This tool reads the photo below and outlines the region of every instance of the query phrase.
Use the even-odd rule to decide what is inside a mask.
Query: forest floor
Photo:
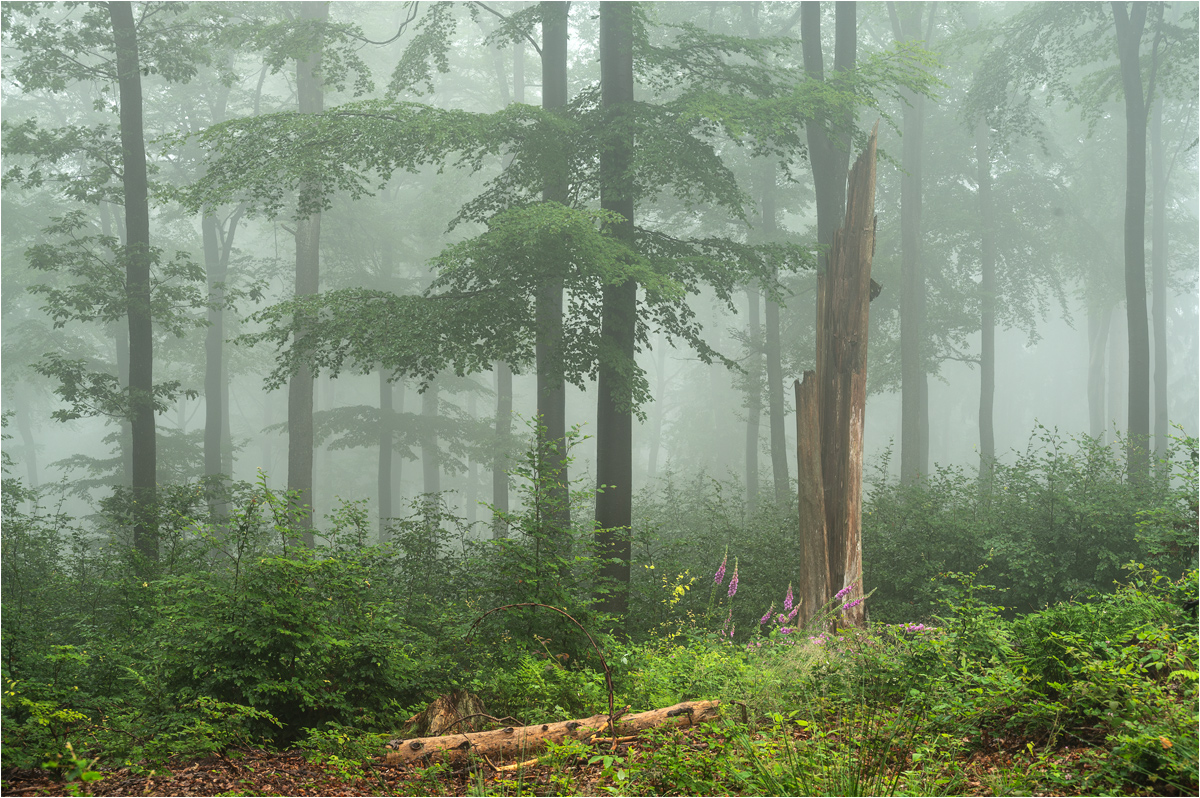
[[[705,767],[695,760],[726,742],[718,732],[704,728],[683,732],[668,746],[653,735],[616,748],[617,762],[634,770],[642,759],[641,778],[631,779],[626,769],[613,766],[612,756],[575,759],[575,765],[528,763],[515,770],[497,770],[494,763],[463,765],[436,764],[423,767],[387,763],[381,758],[358,762],[294,751],[276,752],[260,749],[237,750],[199,760],[173,761],[157,771],[139,771],[129,768],[95,771],[101,778],[86,782],[63,783],[52,770],[4,770],[0,790],[4,796],[342,796],[593,795],[616,794],[667,795],[696,794],[672,782],[670,759],[678,766]],[[1086,746],[1066,747],[1051,751],[1015,748],[1000,742],[999,748],[937,763],[915,778],[919,785],[902,778],[896,783],[885,777],[884,794],[1032,795],[1094,795],[1096,787],[1086,788],[1101,752]],[[736,774],[731,780],[718,777],[719,794],[738,794]],[[671,747],[677,755],[683,741],[691,756],[661,759],[662,748]],[[1147,788],[1129,790],[1126,794],[1179,794]],[[657,758],[659,766],[651,776],[644,765]],[[914,762],[904,763],[910,779]]]

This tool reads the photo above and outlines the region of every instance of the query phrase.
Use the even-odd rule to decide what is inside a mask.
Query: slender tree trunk
[[[134,549],[148,562],[158,561],[158,539],[156,517],[156,439],[153,397],[153,350],[150,273],[152,258],[150,247],[147,169],[143,133],[141,75],[136,27],[131,2],[110,2],[109,7],[116,54],[120,108],[119,112],[126,233],[125,255],[129,334],[129,389],[131,409],[132,489],[134,502]]]
[[[1149,472],[1150,362],[1145,266],[1145,243],[1147,111],[1141,72],[1140,49],[1149,3],[1132,3],[1127,10],[1125,2],[1113,2],[1113,8],[1125,101],[1126,131],[1126,187],[1124,233],[1125,281],[1129,360],[1128,405],[1128,427],[1129,449],[1127,466],[1129,479],[1136,482],[1145,481]]]
[[[1166,223],[1166,202],[1168,183],[1162,128],[1163,100],[1159,95],[1155,100],[1150,126],[1151,144],[1151,167],[1153,183],[1153,209],[1151,235],[1152,249],[1151,261],[1152,283],[1151,287],[1154,367],[1153,382],[1154,451],[1156,462],[1163,463],[1167,455],[1169,432],[1168,401],[1168,368],[1166,326],[1168,312],[1166,285],[1168,254],[1168,243]]]
[[[560,530],[570,528],[569,477],[566,457],[566,388],[563,376],[563,280],[560,274],[540,286],[535,299],[535,349],[537,380],[537,413],[540,427],[545,427],[539,460],[549,466],[548,478],[552,479],[550,517]],[[567,55],[569,2],[542,2],[542,102],[544,110],[555,111],[566,106],[568,99],[568,78]],[[544,201],[569,205],[567,151],[553,148],[544,154],[547,178],[542,195]]]
[[[995,346],[996,262],[995,224],[991,182],[991,169],[989,132],[986,120],[980,120],[976,128],[976,151],[980,208],[981,244],[980,320],[981,328],[979,422],[980,442],[980,477],[989,483],[995,457],[993,414],[995,386]]]
[[[394,394],[388,371],[381,367],[379,373],[379,444],[377,478],[378,512],[379,518],[379,542],[386,542],[388,538],[388,524],[394,516],[392,498],[392,488],[393,478],[392,471],[394,450],[393,441],[395,414],[393,406]]]
[[[630,574],[632,507],[632,396],[631,373],[636,367],[634,360],[637,286],[633,280],[603,289],[597,408],[597,478],[601,491],[596,500],[597,541],[606,563],[600,571],[611,592],[601,598],[601,609],[615,616],[621,629],[627,611]],[[633,245],[634,189],[629,171],[633,154],[633,137],[630,129],[633,99],[633,5],[628,3],[604,2],[600,4],[601,104],[607,119],[600,151],[601,207],[621,215],[625,220],[612,226],[612,235]]]
[[[668,381],[666,355],[666,341],[660,337],[659,342],[655,349],[656,367],[656,386],[654,396],[654,418],[652,423],[647,466],[647,478],[654,479],[657,475],[659,459],[662,446],[662,435],[665,419],[665,403]]]
[[[761,299],[757,286],[748,286],[746,292],[748,307],[748,336],[747,393],[746,401],[747,411],[745,450],[745,481],[747,514],[753,516],[757,510],[759,489],[759,445],[762,402],[762,356],[760,311]]]
[[[427,494],[435,494],[440,492],[440,449],[437,432],[439,412],[439,387],[436,380],[430,383],[422,394],[422,422],[424,429],[421,438],[421,456],[423,472],[423,492]]]
[[[13,394],[16,399],[17,405],[16,420],[19,433],[21,435],[24,452],[23,458],[26,466],[28,487],[36,490],[39,486],[39,471],[36,442],[31,425],[31,416],[33,404],[30,395],[30,390],[27,383],[17,386]]]
[[[129,386],[129,331],[128,324],[115,323],[112,327],[117,363],[117,374],[120,387],[126,390]],[[120,429],[118,440],[118,447],[121,469],[117,477],[119,486],[132,487],[132,463],[131,426],[129,418],[122,418],[119,423]],[[99,213],[102,234],[107,237],[113,236],[113,226],[108,202],[100,202]],[[124,228],[119,226],[119,238],[123,246],[125,239]]]
[[[901,380],[902,384],[901,463],[901,482],[907,484],[912,483],[928,471],[928,385],[922,357],[925,314],[925,276],[921,253],[921,225],[924,98],[916,95],[903,110],[902,166],[905,173],[901,179],[901,247],[902,251],[901,320]],[[894,3],[888,3],[896,41],[920,40],[923,3],[903,3],[904,14],[902,19]]]
[[[1102,310],[1093,302],[1089,302],[1088,311],[1088,332],[1089,358],[1087,390],[1089,413],[1089,436],[1104,442],[1108,428],[1105,397],[1105,357],[1112,312],[1111,304]]]
[[[219,500],[219,487],[215,482],[222,473],[222,435],[224,416],[227,411],[223,403],[223,349],[224,333],[222,304],[224,300],[224,286],[227,262],[222,262],[218,229],[218,218],[210,212],[203,215],[201,228],[210,306],[207,311],[208,326],[205,338],[205,372],[204,383],[205,405],[204,448],[204,476],[211,481],[208,487],[208,506],[210,517],[219,521],[222,514],[222,504]]]
[[[495,369],[496,391],[496,412],[495,417],[496,449],[493,461],[492,476],[493,505],[499,511],[505,513],[509,512],[509,477],[507,472],[509,453],[511,449],[512,411],[512,373],[506,363],[498,361]],[[493,524],[493,538],[507,537],[508,525],[498,517]]]
[[[776,506],[786,506],[790,504],[791,494],[785,424],[787,410],[783,390],[782,350],[780,326],[780,309],[778,303],[768,299],[765,306],[764,330],[770,434],[770,446]],[[765,240],[770,241],[777,236],[777,213],[775,184],[776,166],[775,161],[767,159],[763,164],[762,181],[762,231]]]
[[[301,366],[289,382],[288,411],[288,490],[296,492],[299,507],[309,507],[308,512],[296,513],[295,524],[303,530],[303,539],[306,546],[312,547],[315,543],[312,532],[314,432],[313,428],[314,376],[307,366]],[[321,213],[314,213],[297,220],[295,239],[296,255],[295,292],[296,297],[315,295],[319,289],[319,254]],[[323,91],[320,67],[322,56],[319,40],[313,52],[297,60],[297,94],[300,113],[319,114],[323,112]],[[329,2],[298,2],[299,19],[322,25],[329,19]]]
[[[478,514],[479,463],[477,456],[471,455],[468,460],[465,515],[468,525],[472,526],[476,523]],[[472,421],[478,420],[477,399],[475,392],[470,392],[467,398],[467,411]]]

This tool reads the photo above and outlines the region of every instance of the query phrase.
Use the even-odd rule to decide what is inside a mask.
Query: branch
[[[508,21],[508,17],[498,12],[481,2],[474,2],[471,4],[479,7],[504,21]],[[522,36],[528,41],[541,58],[542,51],[537,42],[526,32],[522,31]]]

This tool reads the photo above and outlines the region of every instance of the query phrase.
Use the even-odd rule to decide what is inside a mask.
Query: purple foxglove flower
[[[730,629],[729,636],[731,639],[734,637],[734,633],[736,628],[736,624],[734,624]]]
[[[834,597],[836,599],[840,599],[846,596],[852,589],[853,585],[848,585],[842,589],[837,592]]]
[[[782,613],[777,616],[777,623],[784,624],[788,620],[788,616]]]
[[[791,621],[795,619],[798,613],[799,604],[792,609],[791,613],[787,616],[787,620]]]
[[[728,597],[732,598],[736,594],[738,585],[738,561],[735,557],[735,568],[728,590]]]
[[[790,612],[793,606],[793,593],[791,584],[790,582],[784,602],[784,613]]]
[[[721,564],[717,570],[714,577],[715,584],[719,585],[723,583],[723,581],[726,569],[727,557],[727,549],[725,556]]]
[[[781,634],[789,634],[793,631],[791,628],[787,627],[781,627],[779,631],[780,631]]]
[[[770,618],[773,611],[773,603],[766,613],[760,620],[760,626],[765,624]]]
[[[843,605],[842,609],[847,609],[852,608],[862,603],[863,599],[859,598],[855,600],[847,603]]]

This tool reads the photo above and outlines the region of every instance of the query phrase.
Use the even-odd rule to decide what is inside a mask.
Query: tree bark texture
[[[153,338],[151,308],[151,261],[148,198],[148,182],[144,140],[141,76],[136,28],[131,2],[109,2],[109,8],[117,64],[122,175],[126,226],[125,249],[129,355],[129,387],[131,419],[131,480],[134,505],[133,548],[148,562],[158,561],[158,540],[156,518],[156,436],[153,397]]]
[[[596,499],[597,540],[601,556],[607,560],[600,570],[610,592],[601,599],[601,609],[623,621],[627,608],[630,576],[632,504],[632,374],[636,366],[634,361],[637,287],[632,279],[618,285],[606,285],[603,289],[597,399],[597,479],[600,492]],[[632,121],[633,85],[633,5],[606,1],[600,4],[601,103],[606,120],[600,154],[601,207],[624,218],[609,230],[615,237],[633,245],[634,197],[631,170],[633,151]]]
[[[849,602],[862,596],[861,506],[866,378],[871,269],[875,237],[875,217],[874,213],[877,124],[865,151],[859,156],[850,174],[845,223],[832,239],[824,300],[826,324],[818,332],[818,345],[823,351],[819,404],[821,436],[822,485],[825,497],[827,554],[830,568],[830,588],[853,587],[847,598]],[[865,606],[861,603],[843,613],[847,624],[865,626]]]
[[[831,581],[828,553],[825,501],[822,472],[821,422],[819,412],[819,383],[816,371],[804,372],[803,381],[795,381],[797,440],[797,468],[799,491],[799,585],[797,626],[804,627],[815,619],[817,613],[834,592],[830,589]]]
[[[295,523],[304,530],[304,544],[313,547],[312,527],[314,432],[313,428],[314,376],[307,366],[302,366],[289,382],[288,413],[288,490],[296,492],[298,505],[309,510],[296,514]],[[295,236],[296,260],[294,293],[298,297],[314,295],[319,291],[319,254],[321,213],[313,213],[297,220]],[[320,114],[323,110],[323,90],[320,66],[322,57],[320,39],[313,50],[297,60],[297,92],[299,112],[305,114]],[[322,25],[329,19],[329,2],[297,2],[296,6],[300,20]]]
[[[570,529],[569,473],[566,461],[566,388],[563,376],[563,279],[560,273],[540,285],[535,300],[535,350],[537,381],[537,409],[539,432],[541,436],[539,460],[546,463],[555,474],[554,484],[550,488],[550,521],[560,530]],[[567,44],[569,2],[542,2],[542,105],[546,111],[555,111],[565,107],[568,100]],[[556,149],[543,153],[546,178],[542,195],[544,201],[569,205],[567,152]]]
[[[550,742],[560,744],[568,739],[585,740],[608,732],[609,720],[607,713],[585,718],[523,727],[512,727],[491,731],[455,734],[406,740],[393,740],[388,743],[387,763],[414,764],[441,757],[455,759],[473,755],[492,758],[525,757],[542,749]],[[689,726],[718,719],[719,713],[719,700],[683,702],[672,706],[621,717],[614,725],[617,735],[631,734],[650,728],[672,725]]]
[[[779,303],[767,299],[764,316],[764,337],[767,379],[767,390],[772,468],[776,505],[785,506],[790,502],[790,481],[785,427],[786,405],[784,395]],[[761,182],[762,233],[765,241],[773,241],[777,235],[776,165],[773,160],[765,159],[762,165]]]
[[[125,324],[115,323],[111,328],[113,336],[117,363],[117,374],[120,386],[124,389],[129,388],[129,327],[127,319]],[[121,465],[121,470],[118,476],[118,485],[132,487],[132,436],[130,418],[120,418],[120,431],[118,442]],[[99,207],[99,217],[102,235],[112,237],[114,233],[109,202],[100,202]],[[126,233],[123,225],[118,217],[117,232],[120,242],[124,245]]]
[[[1149,3],[1113,2],[1113,8],[1125,105],[1126,127],[1126,186],[1124,232],[1125,282],[1129,360],[1128,403],[1128,477],[1134,481],[1145,481],[1149,472],[1150,360],[1145,265],[1145,244],[1147,109],[1141,72],[1140,49]]]

